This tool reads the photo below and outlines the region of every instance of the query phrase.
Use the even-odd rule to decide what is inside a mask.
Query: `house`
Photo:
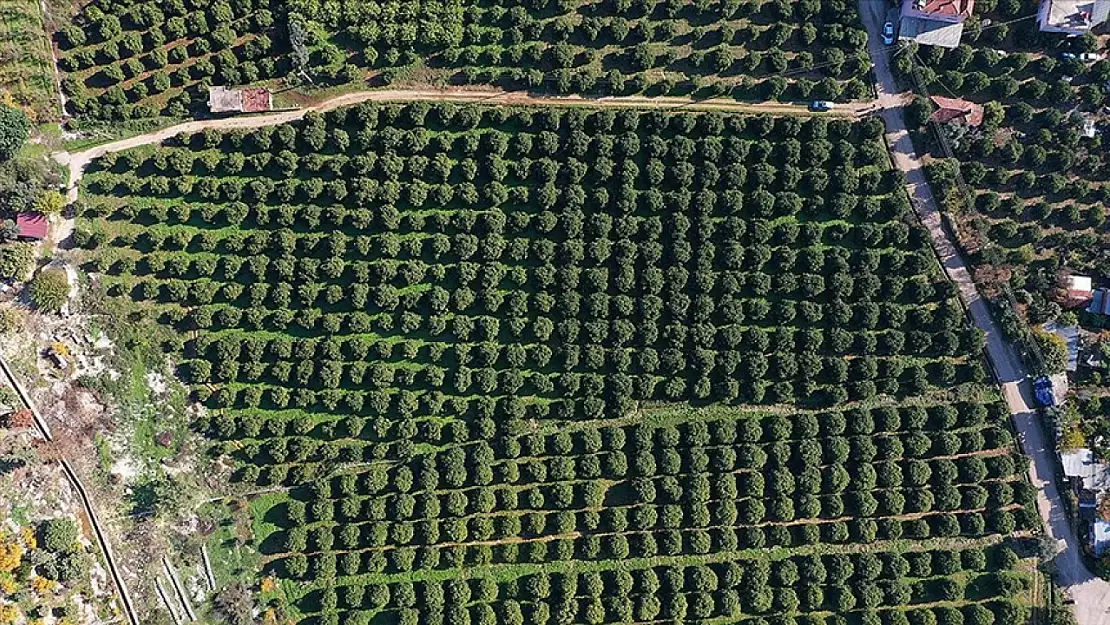
[[[1101,557],[1110,551],[1110,523],[1102,519],[1096,517],[1091,525],[1090,539],[1093,552],[1096,557]]]
[[[983,121],[984,115],[983,106],[966,100],[933,95],[931,99],[937,108],[929,119],[944,124],[953,123],[964,124],[974,127],[979,126]]]
[[[255,112],[264,112],[272,109],[272,94],[267,88],[244,88],[236,89],[220,86],[215,86],[208,89],[209,98],[208,102],[210,113]]]
[[[1101,288],[1094,291],[1089,305],[1086,309],[1088,313],[1106,315],[1110,315],[1110,291],[1104,288]]]
[[[25,240],[42,240],[47,236],[48,230],[48,222],[45,215],[39,212],[22,212],[17,214],[16,218],[16,222],[19,238]]]
[[[1059,457],[1064,473],[1075,492],[1080,495],[1085,491],[1097,493],[1110,487],[1110,465],[1096,458],[1093,451],[1087,447],[1072,450],[1059,452]]]
[[[920,44],[951,48],[957,47],[960,43],[965,20],[973,14],[974,0],[903,0],[900,24],[900,39],[915,41]]]
[[[1081,136],[1091,139],[1095,138],[1098,134],[1098,129],[1096,121],[1091,118],[1084,118],[1081,130]]]
[[[1066,294],[1064,302],[1064,306],[1070,308],[1088,304],[1092,299],[1094,294],[1092,280],[1090,277],[1075,275],[1069,275],[1066,279],[1066,284],[1065,286]]]
[[[1107,21],[1110,16],[1110,0],[1041,0],[1040,8],[1038,14],[1038,24],[1041,31],[1063,33],[1074,36],[1083,35],[1095,27]]]

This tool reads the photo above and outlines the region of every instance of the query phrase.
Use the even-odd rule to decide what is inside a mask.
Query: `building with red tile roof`
[[[242,94],[242,112],[263,112],[271,110],[272,106],[272,97],[270,91],[264,88],[246,88],[241,90]]]
[[[971,126],[979,126],[983,121],[984,110],[981,105],[961,99],[933,96],[931,99],[938,108],[929,119],[941,123],[961,123]]]
[[[948,48],[954,48],[958,46],[962,37],[964,21],[972,15],[974,8],[974,0],[903,0],[899,32],[899,39],[915,41],[919,44]]]
[[[951,22],[962,22],[972,15],[974,7],[974,0],[904,0],[903,7],[903,15],[909,15],[918,17]]]
[[[208,101],[210,113],[251,112],[264,112],[272,109],[272,94],[267,88],[251,88],[233,89],[221,86],[209,87],[208,93],[209,97]]]
[[[18,230],[18,236],[23,239],[40,240],[46,238],[48,231],[48,222],[45,215],[39,212],[23,212],[17,214],[16,223]]]

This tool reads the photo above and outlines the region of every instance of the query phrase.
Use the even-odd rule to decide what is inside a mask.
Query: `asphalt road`
[[[900,94],[890,66],[891,56],[897,48],[882,44],[881,32],[888,15],[888,4],[873,0],[859,0],[860,12],[869,34],[869,49],[873,62],[881,114],[887,129],[886,137],[896,166],[904,173],[908,190],[917,211],[930,234],[934,246],[949,277],[956,283],[976,325],[985,332],[988,355],[1003,385],[1003,393],[1013,415],[1015,425],[1025,451],[1031,458],[1029,476],[1038,493],[1037,502],[1047,535],[1056,542],[1058,552],[1055,561],[1058,572],[1057,581],[1075,602],[1073,608],[1079,625],[1110,625],[1110,583],[1095,576],[1086,568],[1081,556],[1081,544],[1066,516],[1054,478],[1055,456],[1054,446],[1046,437],[1036,414],[1030,381],[1020,357],[1016,354],[991,315],[986,302],[979,294],[964,260],[943,226],[938,206],[928,184],[922,163],[915,151],[906,127],[903,105],[893,103],[906,101],[905,94]]]

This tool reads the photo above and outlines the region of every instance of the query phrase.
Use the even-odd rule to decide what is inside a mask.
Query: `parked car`
[[[885,22],[883,29],[883,40],[885,45],[893,45],[895,38],[895,31],[894,26],[892,22]]]
[[[1086,52],[1079,55],[1079,60],[1086,62],[1091,62],[1098,61],[1103,59],[1103,55],[1099,53],[1090,52]]]
[[[1059,58],[1066,60],[1073,60],[1077,59],[1077,55],[1073,53],[1069,52],[1063,52],[1059,54]]]
[[[1033,383],[1034,395],[1038,404],[1043,407],[1051,407],[1055,405],[1055,399],[1051,382],[1046,376],[1042,376],[1035,379]]]
[[[832,110],[834,103],[830,101],[814,100],[810,106],[811,110],[821,112]]]

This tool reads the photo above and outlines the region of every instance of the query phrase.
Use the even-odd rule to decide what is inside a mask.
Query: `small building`
[[[1067,352],[1067,359],[1066,370],[1069,372],[1075,372],[1078,366],[1079,352],[1079,327],[1075,325],[1065,326],[1052,321],[1044,325],[1043,329],[1047,332],[1053,333],[1064,341]]]
[[[22,212],[17,214],[16,219],[16,224],[18,231],[18,238],[25,240],[41,240],[47,237],[49,226],[45,215],[40,212]]]
[[[222,86],[213,86],[208,89],[208,104],[210,113],[264,112],[272,110],[272,94],[267,88],[243,88],[235,89]]]
[[[1086,138],[1093,139],[1097,137],[1098,133],[1098,129],[1097,122],[1092,118],[1084,118],[1081,130],[1081,135]]]
[[[1046,32],[1064,33],[1070,35],[1077,36],[1085,34],[1095,27],[1107,21],[1110,16],[1110,0],[1042,0],[1040,6],[1037,19],[1040,30]]]
[[[939,123],[946,124],[952,123],[963,124],[973,127],[981,125],[984,117],[983,106],[966,100],[932,95],[931,99],[937,107],[930,119]]]
[[[1090,540],[1093,553],[1097,557],[1101,557],[1110,551],[1110,523],[1096,516],[1091,525]]]
[[[1110,291],[1104,288],[1099,288],[1094,291],[1089,305],[1086,309],[1088,313],[1104,315],[1110,315]]]
[[[1110,465],[1096,458],[1094,452],[1088,448],[1081,448],[1072,450],[1059,452],[1059,458],[1065,475],[1077,496],[1085,491],[1097,493],[1110,487]]]
[[[1065,306],[1071,308],[1087,304],[1090,302],[1094,295],[1092,278],[1085,276],[1073,275],[1069,275],[1066,280],[1066,295],[1064,303]]]
[[[972,15],[974,7],[974,0],[903,0],[900,20],[899,39],[911,40],[923,45],[929,45],[950,48],[958,47],[962,36],[964,21]]]
[[[1097,508],[1097,494],[1090,491],[1083,491],[1078,496],[1078,516],[1081,521],[1086,522],[1092,522],[1098,517]]]

